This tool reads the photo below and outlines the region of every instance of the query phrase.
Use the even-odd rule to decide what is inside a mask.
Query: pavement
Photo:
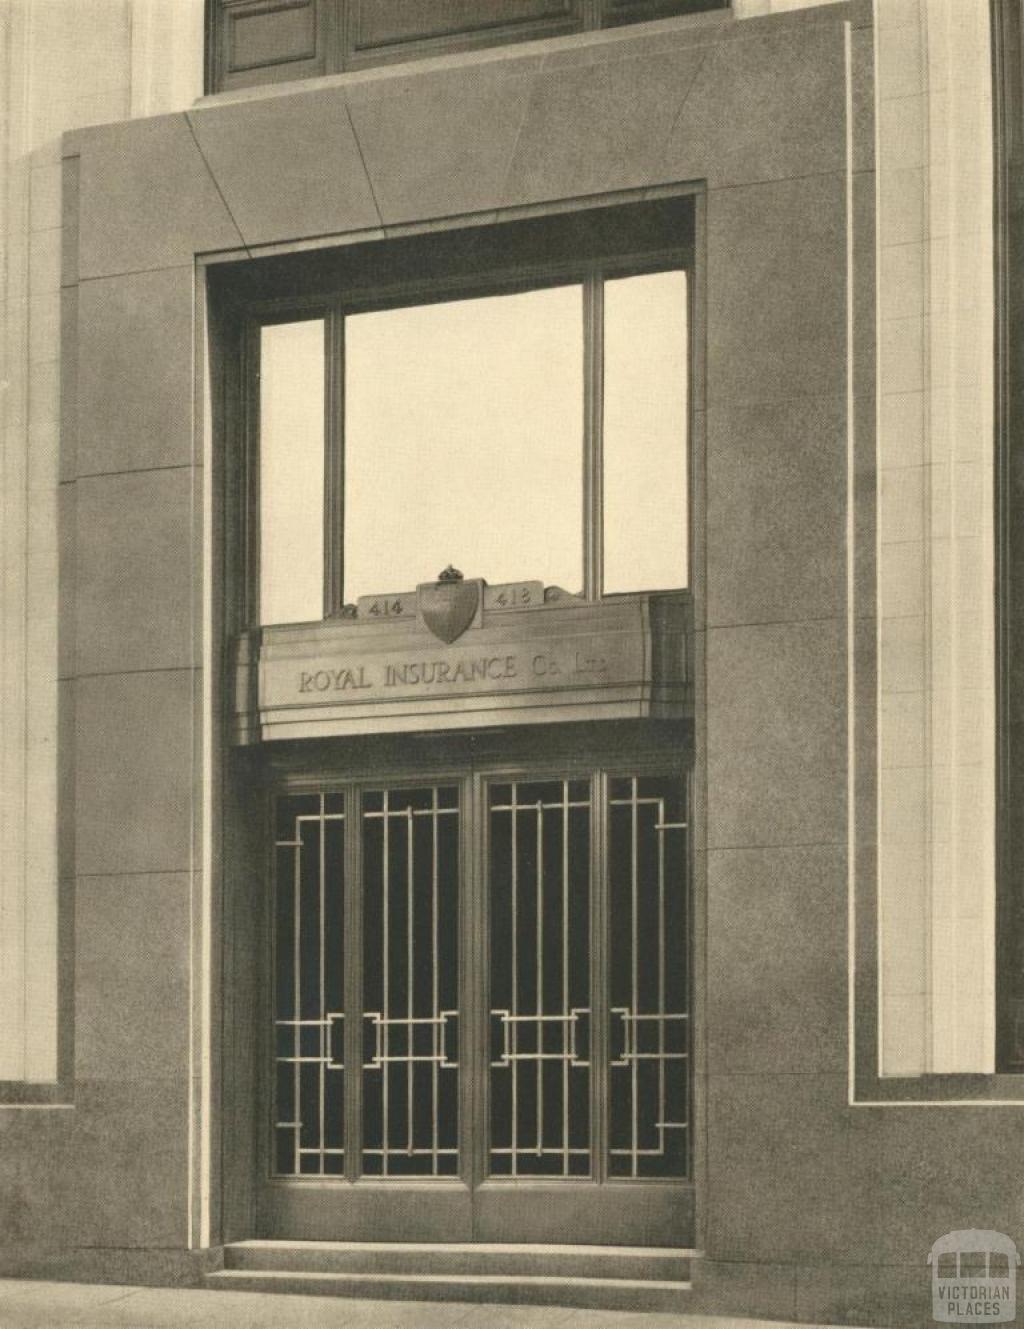
[[[812,1326],[714,1316],[613,1312],[546,1307],[527,1307],[461,1303],[385,1302],[341,1298],[169,1288],[156,1288],[0,1279],[0,1329],[60,1329],[64,1326],[87,1326],[91,1329],[311,1329],[816,1329]]]

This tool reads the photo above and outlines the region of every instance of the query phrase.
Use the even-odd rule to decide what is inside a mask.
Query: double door
[[[273,795],[266,1117],[259,1192],[262,1235],[328,1239],[539,1241],[682,1245],[692,1236],[688,797],[685,773],[670,769],[578,769],[463,770],[438,778],[287,785]]]

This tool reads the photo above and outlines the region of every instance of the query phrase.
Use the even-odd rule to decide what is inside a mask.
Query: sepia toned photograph
[[[1024,79],[1024,0],[0,0],[0,1329],[769,1329],[1014,1324],[1024,1234],[1024,435]]]

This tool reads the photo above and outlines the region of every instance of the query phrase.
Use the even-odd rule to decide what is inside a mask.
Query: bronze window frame
[[[262,326],[322,317],[325,322],[324,619],[344,614],[344,402],[344,318],[351,313],[483,295],[508,293],[579,282],[583,287],[584,424],[581,531],[584,598],[595,602],[603,598],[602,372],[603,282],[619,277],[679,269],[687,273],[688,411],[691,422],[687,437],[689,567],[693,567],[693,415],[695,286],[692,199],[683,196],[402,239],[375,241],[295,258],[243,265],[245,289],[236,293],[241,324],[240,355],[242,458],[238,520],[240,630],[259,628],[259,339]],[[380,587],[381,593],[408,588]]]

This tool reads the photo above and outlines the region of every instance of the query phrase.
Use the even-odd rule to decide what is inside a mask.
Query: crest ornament
[[[481,596],[481,580],[466,581],[460,571],[450,565],[438,575],[437,582],[421,584],[418,588],[418,606],[422,621],[437,638],[446,644],[451,644],[469,627],[477,613]]]

